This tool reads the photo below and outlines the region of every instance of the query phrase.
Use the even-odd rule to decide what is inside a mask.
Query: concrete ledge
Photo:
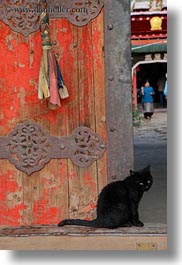
[[[167,230],[165,225],[152,225],[148,224],[143,228],[139,228],[133,227],[129,228],[107,229],[99,229],[69,226],[61,228],[54,226],[35,226],[12,228],[4,228],[0,229],[0,249],[3,250],[167,250]]]

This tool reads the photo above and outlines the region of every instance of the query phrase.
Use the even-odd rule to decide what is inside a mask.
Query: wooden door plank
[[[78,35],[78,59],[79,81],[79,96],[80,104],[79,108],[80,116],[80,124],[88,127],[94,130],[96,129],[95,124],[95,103],[94,99],[93,74],[93,67],[92,44],[92,26],[90,22],[88,25],[81,28],[79,28]],[[97,172],[96,163],[94,163],[86,169],[81,168],[79,169],[80,179],[80,185],[81,189],[80,196],[80,209],[82,218],[91,219],[95,218],[95,205],[98,193],[97,188]]]
[[[22,225],[24,224],[23,217],[23,212],[26,206],[25,205],[23,199],[23,181],[21,177],[17,174],[18,172],[8,161],[4,161],[2,165],[0,165],[0,226],[3,225],[7,225],[16,226],[21,224]]]
[[[95,106],[95,113],[96,131],[101,137],[105,143],[107,142],[106,127],[106,108],[105,103],[106,105],[105,84],[105,77],[104,54],[104,11],[102,10],[98,17],[92,21],[92,33],[93,65],[94,84]],[[106,185],[107,181],[107,164],[106,151],[103,157],[97,161],[98,192],[100,193],[101,189]]]
[[[51,218],[52,223],[57,223],[66,216],[68,216],[68,207],[69,203],[68,192],[68,159],[63,159],[59,160],[54,160],[50,162],[47,166],[51,172],[50,178],[52,178],[54,182],[51,189],[50,187],[48,191],[50,194],[50,198],[52,201],[52,203],[50,202],[49,208],[55,211],[55,220]],[[57,57],[58,62],[60,66],[63,76],[68,87],[69,89],[69,82],[67,83],[67,74],[68,66],[67,64],[69,51],[68,46],[69,48],[69,38],[68,40],[69,35],[66,31],[67,21],[65,18],[60,20],[51,20],[51,25],[52,39],[56,44],[54,47],[54,51]],[[61,100],[61,107],[54,111],[50,111],[55,117],[55,122],[51,125],[50,121],[50,129],[51,135],[57,135],[64,136],[68,135],[67,126],[68,121],[69,123],[68,116],[68,110],[67,105],[70,99]]]
[[[78,38],[77,34],[78,28],[69,23],[65,18],[64,22],[64,26],[62,30],[62,34],[63,50],[64,51],[62,56],[63,65],[63,69],[64,79],[69,91],[69,98],[67,101],[67,111],[68,109],[67,118],[67,134],[70,135],[73,133],[74,129],[79,126],[79,93],[78,78],[78,74],[77,59],[78,61],[77,52],[78,54],[77,47]],[[68,170],[67,177],[66,175],[68,188],[67,192],[68,202],[68,208],[67,215],[64,215],[63,218],[74,218],[77,213],[79,206],[79,193],[80,189],[79,176],[79,172],[78,167],[73,164],[69,159],[67,163]]]

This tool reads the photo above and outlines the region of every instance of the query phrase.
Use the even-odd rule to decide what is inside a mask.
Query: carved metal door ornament
[[[39,0],[0,0],[0,20],[3,20],[13,31],[18,32],[26,36],[35,31],[39,29],[39,17],[42,12],[41,8],[39,4]],[[51,18],[66,18],[73,24],[77,26],[83,26],[87,24],[91,20],[97,17],[104,5],[104,0],[72,0],[68,1],[64,0],[47,0],[49,16]]]
[[[106,147],[104,143],[98,134],[94,133],[91,129],[83,126],[76,128],[71,136],[64,136],[60,137],[50,136],[47,130],[41,125],[31,121],[27,121],[17,125],[13,130],[7,137],[0,137],[0,159],[8,159],[15,167],[21,171],[25,172],[26,174],[31,175],[32,173],[40,170],[52,159],[70,158],[75,165],[82,167],[86,167],[90,166],[93,162],[101,158],[105,151]]]

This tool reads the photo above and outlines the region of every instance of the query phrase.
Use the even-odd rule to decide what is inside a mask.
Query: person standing
[[[166,75],[166,80],[164,90],[164,92],[163,92],[166,99],[167,101],[168,91],[167,78],[167,73]]]
[[[144,85],[145,86],[141,88],[141,95],[143,96],[142,99],[143,106],[144,110],[144,118],[147,119],[151,119],[151,118],[153,114],[153,96],[155,95],[155,91],[154,90],[150,85],[149,81],[147,80]]]
[[[166,78],[162,77],[158,79],[157,84],[159,96],[159,103],[161,108],[165,107],[164,106],[164,93],[165,79]]]

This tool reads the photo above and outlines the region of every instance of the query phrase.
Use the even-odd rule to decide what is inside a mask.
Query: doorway
[[[148,63],[140,64],[137,69],[137,79],[136,77],[137,85],[137,89],[139,93],[140,89],[144,84],[145,80],[149,80],[150,84],[153,88],[155,92],[154,101],[155,107],[159,107],[160,105],[160,98],[158,89],[158,85],[157,83],[160,78],[165,78],[167,71],[167,62],[159,62],[155,63]],[[167,103],[165,97],[163,98],[164,104],[163,106],[166,107],[167,105]],[[138,96],[137,103],[141,103],[141,98],[142,97]]]

